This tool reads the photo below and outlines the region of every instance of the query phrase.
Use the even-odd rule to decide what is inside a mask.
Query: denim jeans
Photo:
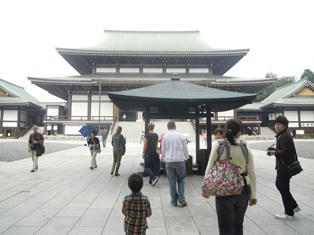
[[[243,226],[244,216],[248,206],[249,196],[247,193],[243,192],[238,195],[224,196],[216,197],[216,210],[218,219],[219,231],[219,235],[243,235]]]
[[[290,182],[291,176],[289,176],[288,171],[287,169],[283,168],[284,169],[279,169],[277,172],[276,182],[276,186],[279,191],[281,195],[285,210],[285,213],[290,216],[294,215],[294,211],[293,211],[298,205],[294,198],[293,197],[290,191]]]
[[[184,191],[185,179],[186,171],[185,167],[185,163],[184,161],[182,162],[166,162],[166,170],[168,178],[170,190],[171,200],[171,204],[176,205],[178,200],[180,203],[181,201],[185,201],[185,194],[184,196],[185,189]],[[178,190],[177,187],[177,183],[178,185]]]
[[[144,169],[149,175],[149,182],[151,183],[156,177],[160,177],[160,161],[158,153],[154,153],[156,154],[147,154],[145,155],[144,164]]]

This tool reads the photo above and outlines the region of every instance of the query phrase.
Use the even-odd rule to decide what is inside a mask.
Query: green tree
[[[276,74],[271,73],[267,73],[266,76],[266,78],[277,78],[278,80],[270,86],[264,89],[257,94],[256,97],[255,101],[257,102],[261,101],[267,97],[274,92],[277,88],[287,85],[296,81],[296,78],[293,76],[286,76],[278,78]]]
[[[306,79],[314,83],[314,73],[309,69],[305,69],[302,75],[301,74],[301,79]]]

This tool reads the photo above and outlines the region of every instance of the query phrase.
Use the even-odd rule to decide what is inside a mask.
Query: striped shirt
[[[126,196],[123,201],[123,205],[122,212],[125,216],[124,223],[124,231],[127,233],[140,235],[141,234],[145,234],[146,229],[148,228],[146,218],[151,216],[151,210],[150,203],[147,196],[146,196],[141,193],[130,193],[132,194]]]

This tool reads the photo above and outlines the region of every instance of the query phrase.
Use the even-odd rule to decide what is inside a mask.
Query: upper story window
[[[170,68],[166,68],[166,73],[170,74],[174,73],[185,74],[186,72],[186,68],[181,67],[183,68],[174,68],[168,67]]]
[[[161,67],[143,67],[143,73],[147,73],[162,74],[163,72],[163,68]]]
[[[96,67],[96,73],[109,73],[113,74],[111,73],[116,73],[116,67]]]
[[[139,71],[139,67],[126,67],[120,66],[120,73],[130,73],[134,74],[135,73],[139,73],[140,69]]]
[[[99,95],[92,95],[91,99],[93,103],[94,102],[99,102]],[[101,101],[110,101],[110,99],[108,95],[101,95],[101,98],[100,96]]]
[[[72,96],[72,101],[86,101],[87,103],[88,99],[88,95],[84,95],[74,94]]]
[[[198,74],[203,73],[201,74],[208,73],[209,73],[209,69],[207,68],[189,68],[189,73],[194,74]]]

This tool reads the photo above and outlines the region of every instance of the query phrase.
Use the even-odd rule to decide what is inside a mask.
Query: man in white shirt
[[[176,127],[175,122],[168,122],[167,126],[169,131],[164,135],[162,143],[162,151],[161,160],[166,163],[166,170],[170,187],[171,203],[172,206],[177,206],[183,207],[187,205],[186,200],[185,202],[184,188],[186,171],[185,166],[185,162],[189,157],[187,146],[187,140],[185,136],[179,132],[176,131]],[[178,191],[177,188],[177,182],[178,184]]]

